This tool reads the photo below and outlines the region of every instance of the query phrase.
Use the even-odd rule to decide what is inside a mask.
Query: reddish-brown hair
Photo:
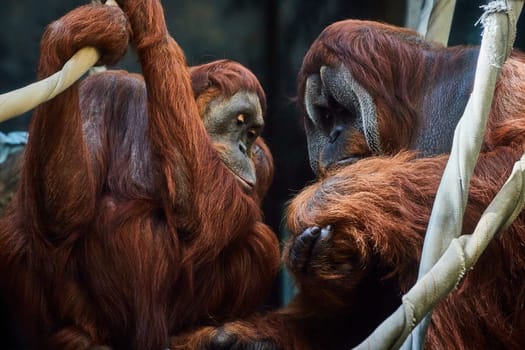
[[[40,79],[56,71],[80,48],[93,45],[102,53],[101,64],[111,64],[120,59],[127,49],[131,30],[144,78],[121,71],[96,74],[72,86],[52,100],[38,107],[33,117],[19,189],[6,216],[0,221],[0,286],[10,295],[15,314],[23,324],[24,335],[34,340],[34,348],[71,350],[86,349],[103,345],[118,349],[167,349],[181,332],[203,325],[216,325],[229,319],[248,315],[254,311],[272,285],[279,263],[279,247],[277,237],[263,221],[259,203],[262,193],[247,193],[216,153],[199,114],[184,53],[168,34],[160,1],[121,2],[122,8],[102,5],[88,5],[75,9],[47,28],[42,40],[39,73]],[[256,174],[272,174],[272,162],[266,162]],[[267,150],[261,143],[259,154],[264,161]]]
[[[204,92],[214,97],[220,93],[226,97],[230,97],[242,88],[249,92],[253,92],[257,94],[264,114],[266,110],[266,97],[263,89],[258,79],[249,69],[237,62],[230,60],[224,59],[196,66],[190,67],[191,80],[194,93],[198,100]]]
[[[424,117],[418,114],[424,86],[431,83],[454,60],[460,58],[467,48],[445,48],[439,44],[424,41],[417,33],[409,29],[371,21],[345,20],[331,24],[325,28],[306,53],[297,81],[297,93],[300,110],[304,116],[304,97],[306,80],[311,74],[318,73],[322,65],[338,67],[342,64],[351,71],[354,77],[368,92],[374,99],[382,142],[386,152],[391,153],[403,148],[407,148],[417,135],[414,132]],[[395,135],[391,134],[395,129]]]

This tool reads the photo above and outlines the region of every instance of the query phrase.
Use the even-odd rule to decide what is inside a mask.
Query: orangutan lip
[[[338,166],[345,166],[353,164],[361,159],[362,159],[362,157],[356,156],[350,156],[340,160],[335,164]]]
[[[256,184],[247,181],[241,177],[231,170],[230,170],[232,173],[240,183],[244,190],[248,192],[251,192],[253,189],[255,185]]]

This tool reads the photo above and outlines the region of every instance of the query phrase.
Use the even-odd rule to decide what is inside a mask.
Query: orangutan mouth
[[[343,158],[336,162],[336,166],[345,166],[353,164],[363,158],[362,156],[352,155],[349,156],[344,158]]]

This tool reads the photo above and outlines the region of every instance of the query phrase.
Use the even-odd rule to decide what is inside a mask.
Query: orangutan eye
[[[332,117],[330,109],[323,107],[318,107],[317,109],[317,113],[319,117],[319,121],[322,122],[329,120]]]
[[[238,114],[236,118],[237,124],[237,125],[241,125],[245,123],[245,115],[241,113],[242,114]]]
[[[258,135],[258,132],[254,129],[249,129],[247,135],[248,133],[248,138],[251,140],[255,139]]]
[[[340,116],[348,113],[347,109],[340,105],[337,105],[335,109],[335,115],[339,115]]]

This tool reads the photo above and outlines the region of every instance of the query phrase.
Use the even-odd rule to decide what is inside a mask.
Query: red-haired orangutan
[[[236,173],[243,173],[242,177],[255,184],[255,192],[261,200],[269,189],[273,176],[273,158],[262,137],[258,137],[262,127],[261,120],[266,104],[265,95],[259,82],[252,72],[240,64],[230,60],[218,60],[190,68],[190,76],[200,115],[211,138],[214,147],[219,153],[221,159],[233,169],[237,168]],[[23,149],[7,159],[6,163],[0,166],[0,217],[3,213],[3,210],[14,194],[18,183],[20,163],[23,157]],[[141,75],[134,75],[123,72],[110,71],[96,78],[89,78],[90,84],[97,85],[99,80],[116,79],[115,84],[127,82],[132,77],[136,77],[133,94],[139,94],[143,101],[146,97],[146,89]],[[255,174],[252,173],[254,169],[245,155],[236,157],[230,153],[238,151],[235,141],[244,142],[244,147],[248,147],[254,138],[251,154],[255,169]],[[249,109],[256,117],[249,123],[244,122],[246,118],[245,114]],[[137,107],[142,108],[142,113],[147,113],[145,102]],[[119,79],[122,74],[127,79]],[[229,140],[235,137],[239,140]],[[87,100],[94,97],[87,96]]]
[[[219,329],[220,337],[213,338],[213,345],[242,349],[254,339],[266,341],[269,348],[298,349],[348,349],[360,343],[388,316],[399,306],[401,296],[415,283],[423,240],[435,196],[450,148],[453,132],[471,91],[477,54],[477,48],[454,47],[448,48],[425,42],[412,31],[378,23],[349,20],[328,26],[313,44],[304,59],[298,82],[298,95],[303,109],[311,164],[319,178],[294,198],[288,208],[287,221],[292,237],[285,249],[284,260],[295,278],[299,291],[288,307],[247,322],[236,322]],[[525,217],[522,213],[511,226],[491,243],[473,270],[469,271],[455,291],[439,304],[433,313],[426,344],[426,349],[525,349]],[[514,163],[524,153],[525,121],[525,56],[516,51],[503,67],[497,86],[481,154],[472,179],[462,232],[471,234],[481,214],[506,179]]]
[[[250,314],[259,305],[272,283],[278,269],[279,249],[276,235],[263,223],[259,204],[271,181],[273,166],[270,153],[258,136],[263,125],[264,95],[254,76],[239,65],[225,61],[193,69],[191,78],[182,50],[167,32],[162,8],[158,0],[118,1],[123,9],[100,5],[87,5],[74,10],[48,27],[42,39],[38,78],[43,78],[58,70],[73,53],[85,46],[95,46],[101,54],[101,64],[114,64],[126,51],[131,31],[145,78],[119,71],[96,74],[73,86],[34,112],[18,191],[0,226],[0,256],[1,284],[12,305],[12,310],[34,349],[85,349],[105,346],[115,349],[165,349],[172,346],[172,337],[198,326],[215,325]]]

